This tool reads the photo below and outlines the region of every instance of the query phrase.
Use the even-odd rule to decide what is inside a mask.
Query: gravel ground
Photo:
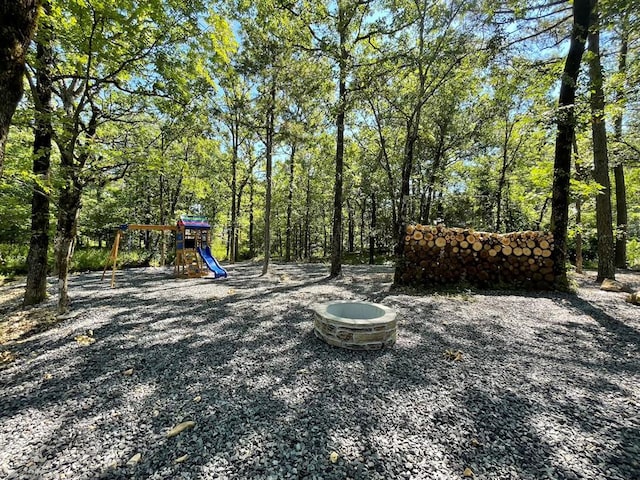
[[[623,302],[624,294],[599,292],[589,276],[580,277],[579,294],[486,292],[462,292],[421,295],[390,291],[391,267],[347,267],[341,280],[326,280],[326,265],[275,265],[269,277],[259,277],[260,265],[247,263],[229,267],[230,279],[172,279],[169,270],[148,268],[119,272],[115,290],[95,272],[72,277],[73,316],[47,331],[8,346],[18,358],[0,372],[0,477],[10,479],[181,478],[460,479],[468,467],[476,479],[640,479],[640,308]],[[327,346],[312,335],[312,304],[333,299],[355,299],[381,302],[399,311],[398,342],[394,348],[380,352],[353,352]],[[195,427],[168,439],[166,433],[181,421],[195,421]],[[451,361],[443,353],[448,349],[462,352],[462,361]],[[621,279],[639,288],[640,274],[628,274]]]

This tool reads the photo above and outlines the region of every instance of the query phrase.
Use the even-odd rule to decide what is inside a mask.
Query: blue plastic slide
[[[216,278],[225,277],[229,276],[228,275],[227,271],[222,267],[211,253],[210,247],[206,245],[205,249],[198,247],[197,250],[200,255],[209,268],[214,274]]]

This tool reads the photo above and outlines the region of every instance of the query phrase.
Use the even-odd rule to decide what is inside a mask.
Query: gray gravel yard
[[[41,479],[203,479],[304,478],[331,479],[459,479],[471,469],[474,479],[640,479],[640,308],[624,302],[624,294],[601,292],[589,276],[580,277],[578,295],[554,293],[460,292],[423,295],[390,291],[392,267],[346,266],[342,279],[328,281],[326,265],[274,265],[270,276],[260,277],[261,264],[244,263],[229,267],[229,280],[171,278],[170,269],[138,269],[119,272],[115,290],[95,272],[72,276],[73,316],[51,329],[8,346],[18,358],[0,371],[0,478]],[[379,352],[351,352],[326,345],[314,337],[312,304],[335,299],[357,299],[383,303],[399,311],[398,342],[393,349]],[[169,439],[166,432],[185,420],[196,425]],[[640,287],[640,273],[621,275],[621,280]],[[448,359],[445,350],[462,351],[462,361]]]

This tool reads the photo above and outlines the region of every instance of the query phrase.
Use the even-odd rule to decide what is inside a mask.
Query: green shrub
[[[227,253],[226,242],[221,240],[215,236],[212,240],[212,245],[210,246],[212,255],[219,261],[226,259]]]
[[[110,249],[90,248],[83,248],[75,251],[70,266],[70,271],[74,272],[83,271],[98,271],[104,269],[110,255]],[[144,267],[152,265],[160,265],[159,253],[156,259],[154,254],[142,249],[125,249],[118,252],[117,265],[118,268]],[[109,264],[110,269],[112,264]]]
[[[13,276],[17,274],[27,274],[27,268],[26,261],[29,247],[28,245],[6,244],[0,244],[0,275],[7,276]]]
[[[16,245],[0,244],[0,276],[7,277],[27,274],[27,265],[28,245]],[[76,249],[72,258],[70,266],[70,272],[93,271],[99,271],[104,269],[110,254],[110,249],[90,247]],[[137,267],[155,265],[160,265],[160,253],[154,255],[144,250],[132,250],[126,249],[119,252],[117,261],[118,267]],[[49,272],[53,272],[54,262],[54,254],[51,246],[48,257]],[[174,252],[168,252],[166,264],[173,262]]]
[[[109,249],[89,248],[84,248],[82,249],[76,249],[72,258],[70,268],[71,271],[78,271],[99,270],[103,269],[111,251]]]
[[[628,241],[627,246],[627,259],[629,267],[635,269],[640,269],[640,239],[635,238]]]

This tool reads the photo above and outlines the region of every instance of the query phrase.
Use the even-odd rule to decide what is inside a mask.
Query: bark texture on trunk
[[[352,254],[355,250],[355,215],[354,208],[349,200],[347,200],[348,222],[347,240],[348,252]]]
[[[32,202],[30,247],[27,259],[28,270],[24,300],[24,306],[38,304],[46,298],[49,237],[49,217],[50,213],[49,198],[49,182],[50,156],[52,141],[52,127],[51,122],[52,102],[52,82],[51,73],[53,57],[52,46],[52,27],[46,15],[39,30],[37,41],[36,64],[35,109],[33,174],[37,180],[34,184]],[[48,16],[49,4],[46,0],[44,5],[45,13]]]
[[[627,236],[628,220],[626,194],[626,186],[624,168],[623,164],[617,164],[614,168],[614,173],[616,197],[616,222],[615,259],[615,266],[619,268],[627,268]]]
[[[627,239],[628,219],[624,165],[621,160],[615,161],[614,172],[616,199],[616,232],[615,255],[615,265],[619,268],[627,268]],[[619,54],[618,73],[626,78],[626,63],[628,51],[628,19],[624,17],[623,21],[620,50]],[[616,116],[614,122],[614,134],[616,142],[621,142],[622,138],[623,108],[623,103],[625,99],[624,84],[623,82],[616,93],[616,101],[619,105],[619,112]]]
[[[77,220],[81,205],[81,200],[84,184],[80,176],[91,154],[89,150],[85,150],[77,154],[75,140],[72,139],[65,147],[60,149],[61,162],[60,175],[64,183],[59,193],[58,210],[58,218],[54,248],[56,259],[56,269],[59,283],[58,288],[58,312],[63,314],[69,311],[71,304],[68,292],[68,278],[70,263],[73,253],[75,240],[77,235]],[[86,129],[86,139],[93,139],[96,133],[99,111],[94,107]]]
[[[333,222],[332,229],[331,258],[331,265],[330,276],[335,277],[341,274],[342,250],[342,215],[343,193],[344,144],[344,124],[345,114],[342,106],[336,120],[337,134],[336,157],[334,188]],[[345,89],[343,81],[340,85],[340,95],[342,96]]]
[[[305,203],[304,230],[304,241],[303,239],[304,247],[304,251],[303,255],[307,260],[311,258],[311,228],[310,224],[311,222],[310,218],[311,214],[311,173],[308,171],[305,192]]]
[[[291,144],[291,151],[289,167],[289,179],[288,187],[286,228],[285,251],[285,262],[290,262],[291,260],[292,230],[292,221],[293,199],[294,188],[295,170],[295,162],[296,144]]]
[[[601,282],[606,278],[615,279],[615,265],[612,210],[611,205],[611,188],[609,174],[609,168],[605,114],[605,101],[603,87],[603,76],[600,56],[599,39],[599,13],[597,0],[592,0],[591,23],[588,36],[590,91],[591,115],[594,168],[593,174],[594,180],[601,186],[601,190],[596,197],[596,220],[597,234],[598,266],[597,281]]]
[[[264,259],[262,271],[262,275],[266,275],[268,271],[271,251],[271,235],[270,230],[272,191],[272,166],[273,144],[274,140],[276,87],[274,77],[270,91],[270,102],[267,114],[266,137],[266,182],[265,205]]]
[[[58,277],[58,312],[63,314],[69,311],[71,304],[68,292],[68,276],[77,230],[77,219],[80,208],[81,194],[82,188],[75,178],[71,178],[65,187],[60,191],[58,220],[54,245],[56,260],[56,269]],[[73,163],[73,158],[67,158],[69,153],[62,153],[61,156],[63,164]]]
[[[71,304],[68,292],[68,277],[76,233],[77,216],[79,211],[80,203],[80,192],[73,186],[64,196],[60,201],[61,213],[58,218],[59,225],[56,237],[55,246],[57,261],[59,299],[58,300],[58,312],[63,314],[69,311]]]
[[[578,195],[575,202],[576,214],[575,213],[576,228],[577,232],[575,237],[576,251],[576,260],[575,264],[576,268],[576,272],[582,274],[583,272],[583,248],[582,225],[582,208],[583,200],[582,196]],[[586,181],[589,174],[586,168],[577,161],[576,162],[576,178],[580,181]],[[577,155],[577,146],[573,145],[576,150],[576,157]]]
[[[377,226],[377,221],[376,200],[375,193],[371,192],[371,222],[369,236],[369,264],[374,266],[375,262],[375,238]]]
[[[4,155],[9,129],[13,115],[23,93],[23,81],[26,55],[37,24],[40,0],[1,0],[0,5],[0,177],[2,177],[4,161]]]
[[[249,186],[250,191],[249,204],[249,257],[254,259],[255,255],[255,246],[254,231],[255,227],[254,216],[254,176],[253,169],[250,173]]]
[[[571,34],[570,48],[566,58],[561,80],[558,107],[559,107],[558,126],[555,149],[551,221],[555,247],[553,251],[554,269],[554,275],[557,288],[564,289],[568,288],[566,269],[569,195],[571,168],[571,156],[573,141],[575,133],[575,119],[574,106],[578,75],[588,30],[591,7],[591,0],[575,0],[573,4],[573,26]]]
[[[340,29],[339,33],[340,37],[340,53],[339,70],[338,93],[338,103],[336,119],[336,146],[335,169],[334,192],[333,219],[332,232],[330,277],[336,277],[340,275],[342,271],[342,220],[344,153],[344,139],[345,117],[347,94],[346,82],[348,53],[345,46],[346,40],[346,25],[343,17],[345,13],[341,11]]]
[[[234,110],[234,116],[231,122],[230,128],[232,137],[232,154],[231,165],[232,169],[231,188],[231,221],[229,235],[229,251],[228,256],[229,262],[233,264],[237,259],[238,213],[237,198],[237,171],[239,148],[239,133],[240,121],[238,112]]]

